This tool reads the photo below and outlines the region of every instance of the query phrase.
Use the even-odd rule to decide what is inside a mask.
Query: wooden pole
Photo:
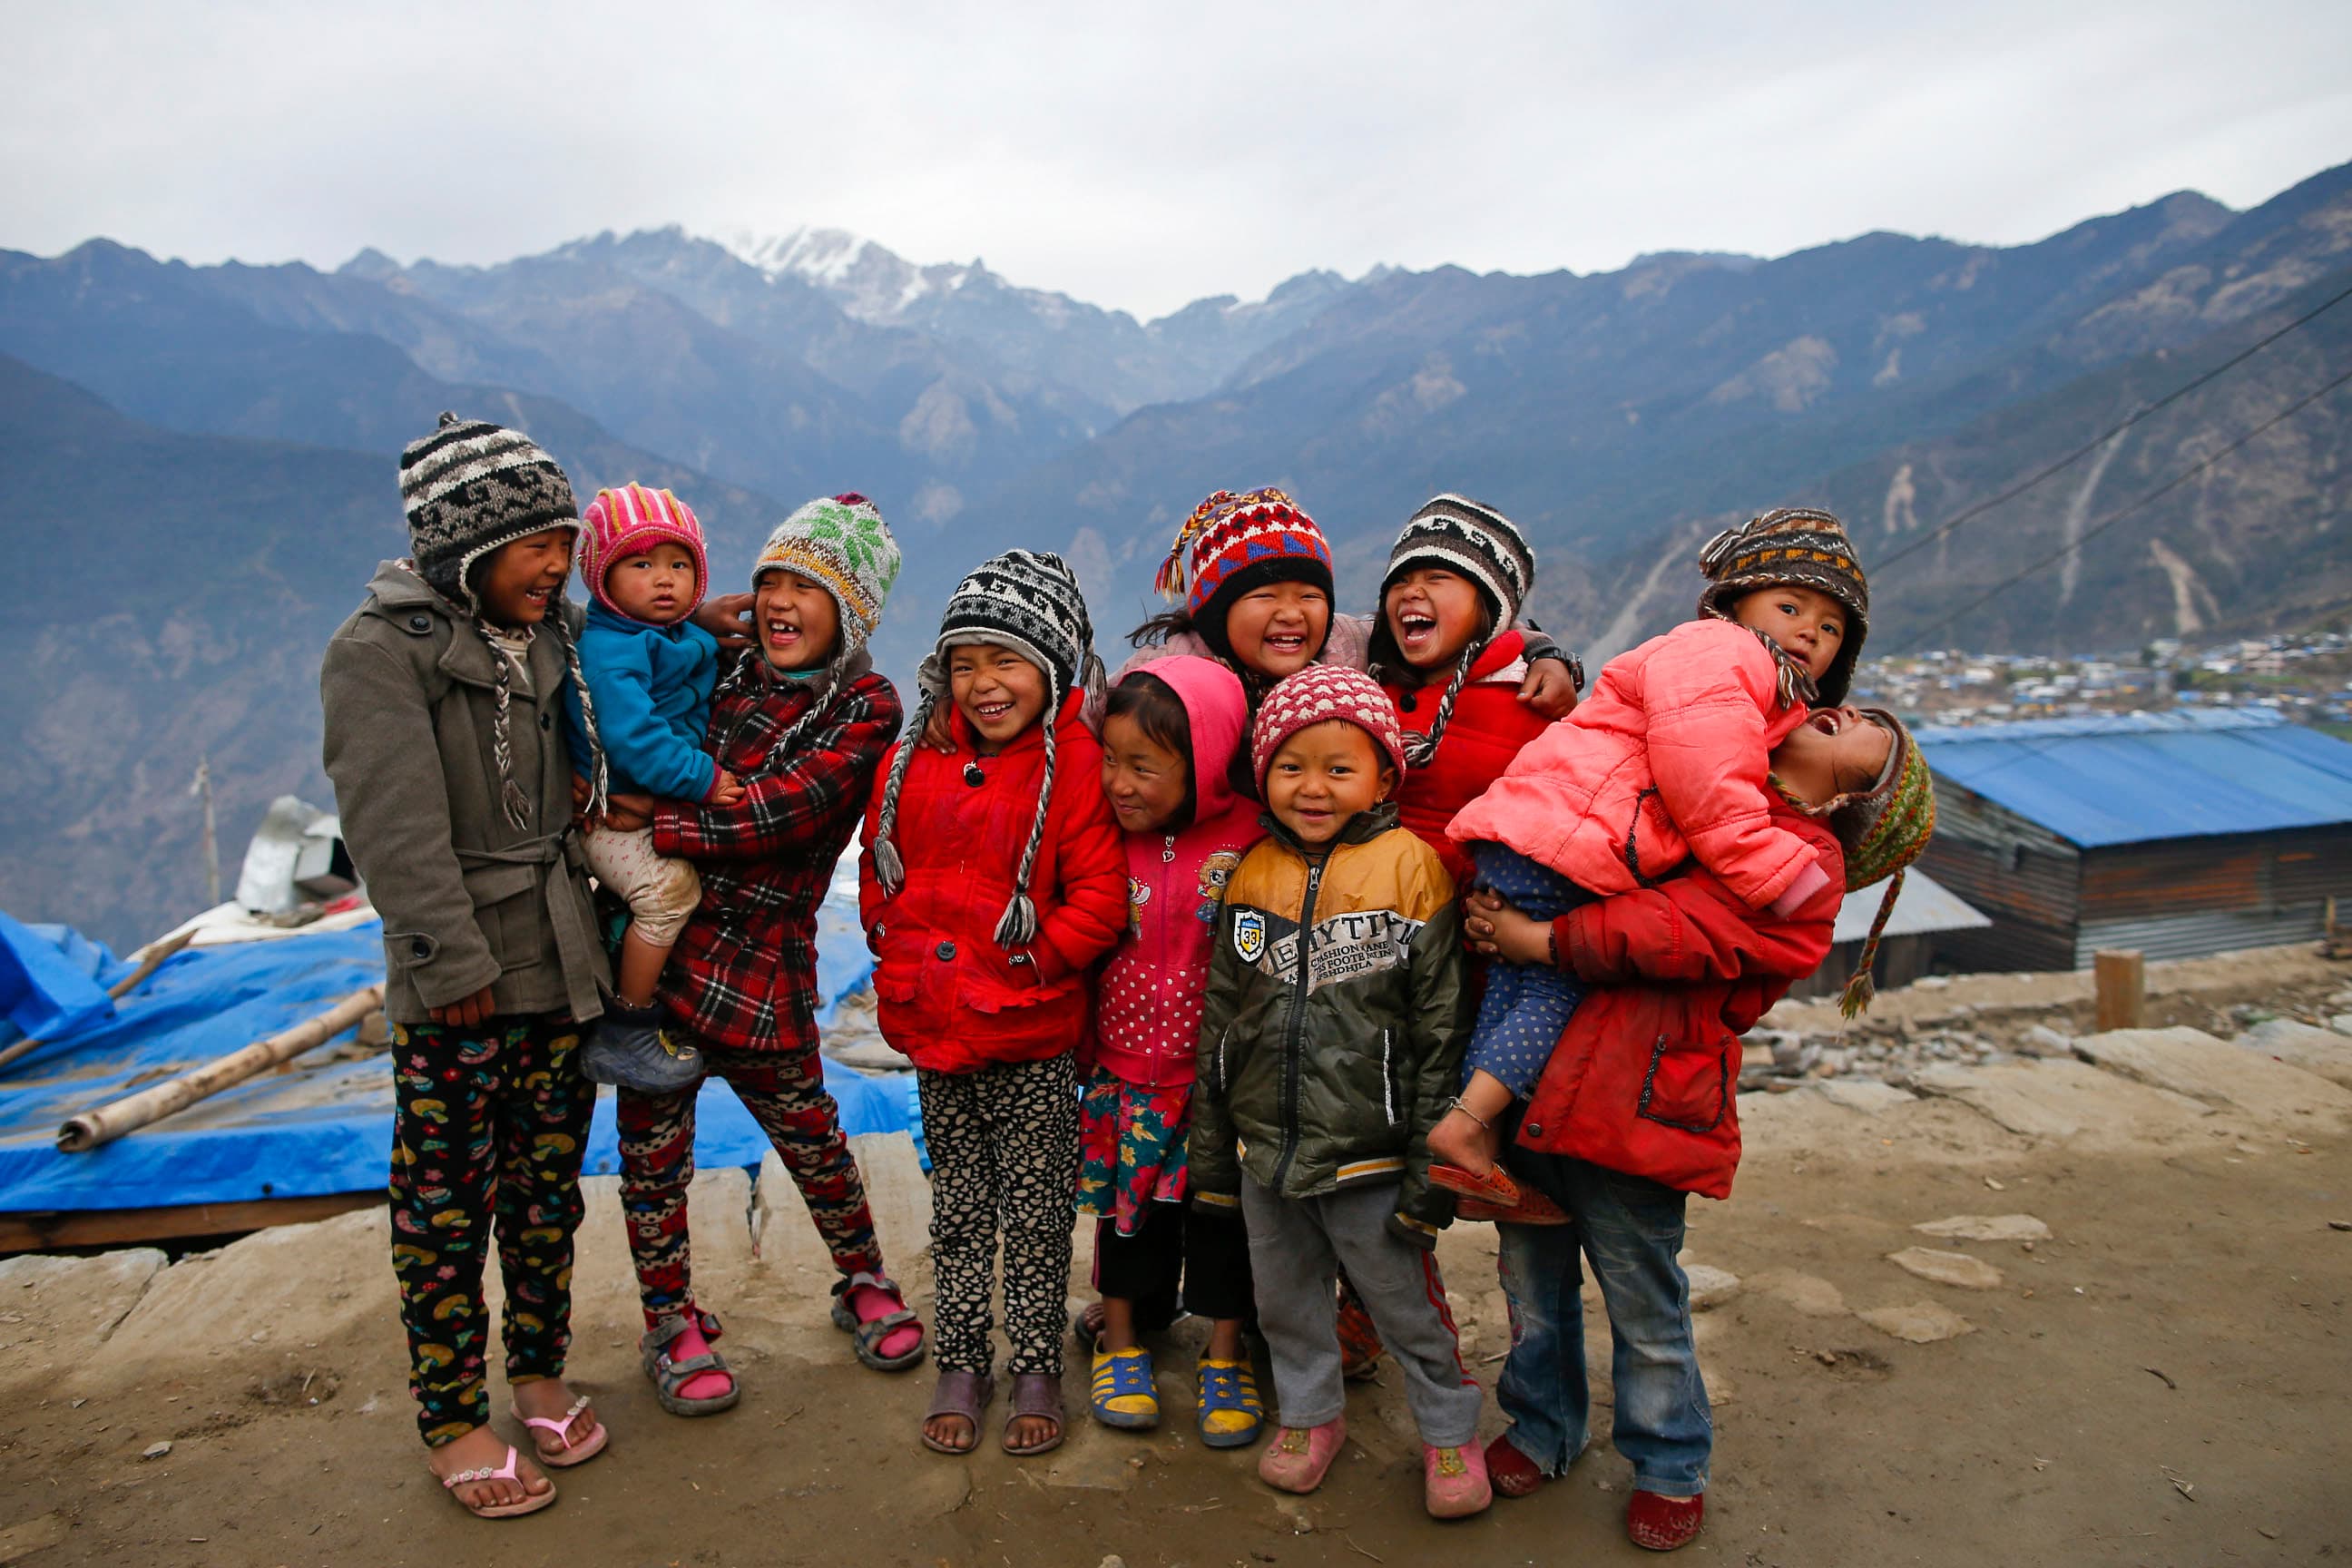
[[[150,950],[133,973],[109,989],[109,998],[118,1001],[137,988],[170,958],[187,947],[195,933],[191,929]],[[0,1050],[0,1068],[4,1068],[33,1051],[46,1042],[37,1037],[28,1037]]]
[[[380,983],[351,994],[326,1013],[198,1068],[186,1074],[69,1119],[57,1134],[58,1148],[66,1152],[87,1152],[181,1110],[206,1098],[332,1039],[383,1005],[384,989]]]
[[[2096,1002],[2096,1026],[2099,1031],[2142,1027],[2145,1013],[2145,969],[2142,952],[2137,951],[2099,952],[2095,954],[2095,980]]]

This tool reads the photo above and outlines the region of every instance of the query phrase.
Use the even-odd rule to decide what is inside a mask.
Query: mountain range
[[[1688,613],[1697,543],[1753,510],[1810,500],[1845,516],[1874,574],[1873,647],[2126,648],[2155,636],[2261,630],[2341,613],[2352,597],[2352,552],[2343,538],[2347,392],[2323,400],[2104,531],[2100,522],[2352,365],[2352,308],[2328,310],[2010,501],[1938,537],[1938,522],[1994,497],[2352,287],[2352,164],[2241,213],[2187,191],[2015,247],[1876,233],[1773,258],[1661,252],[1607,273],[1307,272],[1253,302],[1209,298],[1148,322],[963,264],[918,264],[838,230],[712,239],[673,228],[600,235],[492,267],[401,264],[373,249],[337,268],[184,265],[99,238],[52,258],[0,250],[0,460],[16,538],[45,561],[0,636],[16,679],[0,700],[20,754],[0,786],[0,908],[125,940],[149,934],[203,900],[189,775],[209,755],[230,859],[274,793],[328,797],[317,767],[317,652],[378,559],[403,549],[394,461],[443,407],[519,426],[553,450],[583,490],[632,478],[676,489],[706,521],[718,588],[734,586],[765,530],[805,497],[855,489],[877,498],[908,558],[877,651],[894,674],[910,670],[948,587],[983,555],[1014,543],[1065,550],[1086,580],[1106,647],[1151,609],[1145,588],[1175,523],[1210,489],[1280,483],[1325,524],[1339,552],[1343,605],[1368,605],[1395,526],[1436,489],[1476,493],[1521,522],[1540,555],[1536,618],[1591,656],[1610,654]],[[2000,586],[2077,538],[2077,555]]]

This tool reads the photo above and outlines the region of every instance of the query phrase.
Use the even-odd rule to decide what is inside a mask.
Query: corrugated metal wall
[[[1937,958],[1963,970],[2062,970],[2075,967],[2075,931],[2082,856],[2070,843],[1962,786],[1939,777],[1937,782],[1937,830],[1920,865],[1932,876],[1995,921],[1990,929],[1938,934],[1934,944]]]
[[[2331,895],[2352,913],[2352,826],[2172,840],[2094,850],[2084,856],[2082,883],[2082,926],[2076,943],[2075,964],[2085,967],[2100,949],[2137,949],[2151,959],[2189,957],[2316,939],[2323,931],[2325,901]]]

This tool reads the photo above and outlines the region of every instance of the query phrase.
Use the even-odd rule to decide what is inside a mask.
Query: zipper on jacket
[[[1384,1107],[1389,1124],[1393,1128],[1398,1122],[1395,1089],[1391,1062],[1391,1029],[1385,1027],[1381,1030],[1382,1045],[1382,1082]]]
[[[1272,1188],[1280,1193],[1299,1142],[1298,1098],[1304,1045],[1304,1027],[1309,991],[1311,952],[1310,933],[1319,885],[1328,858],[1311,863],[1298,921],[1297,975],[1284,1056],[1284,1071],[1280,1108],[1283,1142],[1275,1168]]]

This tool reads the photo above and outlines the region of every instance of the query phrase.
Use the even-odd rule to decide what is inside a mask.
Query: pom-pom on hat
[[[754,590],[770,572],[788,571],[823,585],[835,600],[840,616],[843,653],[864,645],[877,626],[885,603],[902,564],[900,550],[875,504],[862,494],[850,492],[804,502],[772,531],[754,563],[751,578]]]
[[[1332,551],[1318,526],[1282,489],[1268,488],[1237,494],[1219,489],[1202,501],[1181,527],[1155,579],[1155,588],[1168,598],[1183,598],[1187,613],[1196,621],[1218,621],[1234,596],[1267,582],[1295,580],[1314,583],[1328,595],[1332,591]]]
[[[1262,704],[1252,734],[1252,767],[1262,795],[1267,773],[1276,752],[1291,736],[1316,724],[1337,720],[1355,724],[1370,734],[1389,763],[1402,773],[1406,764],[1403,741],[1396,711],[1382,688],[1365,672],[1342,666],[1313,665],[1275,684]]]
[[[411,539],[411,556],[417,574],[443,596],[477,614],[480,608],[470,578],[476,563],[506,543],[555,526],[580,529],[577,505],[568,477],[550,455],[521,432],[443,412],[435,432],[405,447],[399,466],[401,496]]]
[[[692,561],[696,581],[685,613],[690,615],[708,595],[708,573],[704,533],[693,510],[669,491],[632,483],[599,491],[583,515],[579,551],[582,579],[593,597],[618,615],[624,613],[607,593],[605,579],[612,566],[625,557],[648,552],[657,543],[673,542],[686,549]]]
[[[1028,946],[1038,935],[1037,915],[1027,888],[1045,830],[1055,776],[1057,720],[1071,689],[1084,689],[1092,706],[1105,681],[1082,592],[1072,570],[1056,552],[1012,550],[992,558],[965,576],[950,598],[933,653],[924,660],[918,676],[919,697],[884,783],[873,847],[876,873],[887,893],[895,894],[904,883],[903,861],[895,845],[896,816],[906,775],[932,713],[949,689],[945,665],[950,647],[977,643],[1008,648],[1046,673],[1050,694],[1041,724],[1045,760],[1031,829],[1017,867],[1013,895],[993,936],[1007,950]]]
[[[1872,971],[1880,941],[1900,893],[1906,868],[1924,852],[1933,835],[1936,816],[1932,775],[1923,754],[1901,721],[1890,711],[1876,708],[1862,710],[1866,718],[1890,731],[1892,741],[1888,759],[1877,781],[1867,790],[1843,798],[1830,813],[1829,823],[1844,850],[1846,891],[1857,891],[1891,878],[1860,954],[1855,973],[1841,994],[1841,1011],[1849,1018],[1866,1007],[1875,992]]]
[[[1783,584],[1805,587],[1828,595],[1844,608],[1850,619],[1836,657],[1818,682],[1820,704],[1834,706],[1843,702],[1867,630],[1869,606],[1866,579],[1842,521],[1828,512],[1811,508],[1784,508],[1767,512],[1715,536],[1702,550],[1699,565],[1711,583],[1701,594],[1698,608],[1702,616],[1731,620],[1736,601],[1759,588]]]
[[[1416,565],[1434,566],[1456,573],[1477,587],[1494,616],[1496,635],[1514,626],[1535,575],[1535,555],[1515,525],[1494,507],[1449,491],[1433,498],[1415,512],[1396,537],[1381,584],[1381,597],[1399,577]]]

